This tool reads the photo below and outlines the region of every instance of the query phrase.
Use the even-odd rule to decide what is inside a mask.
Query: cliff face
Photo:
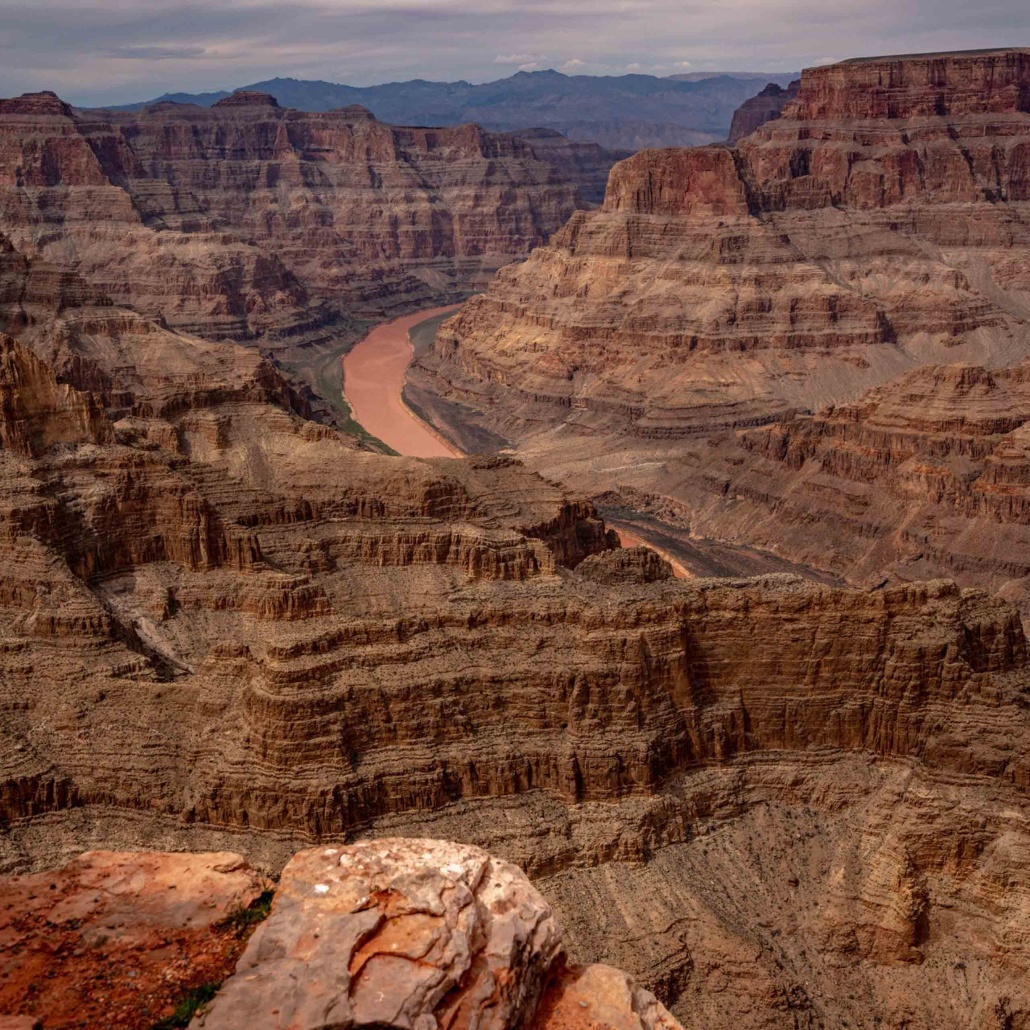
[[[51,93],[0,102],[0,223],[16,247],[28,257],[73,265],[83,280],[114,301],[190,332],[235,338],[304,334],[346,312],[381,311],[397,303],[466,290],[496,267],[525,254],[563,223],[578,203],[579,163],[553,141],[540,157],[527,141],[467,125],[448,129],[399,128],[378,123],[361,107],[314,115],[279,108],[269,96],[238,93],[210,109],[162,103],[133,115],[74,111]],[[581,177],[585,185],[598,178],[592,168]]]
[[[399,887],[433,885],[374,862],[375,906],[328,909],[319,932],[345,925],[347,965],[333,964],[288,914],[338,892],[339,866],[328,862],[354,835],[439,837],[487,847],[531,874],[565,926],[574,963],[614,960],[667,1001],[685,1027],[1017,1027],[1030,1018],[1027,642],[1017,608],[951,581],[837,589],[781,575],[746,580],[674,580],[658,557],[623,553],[591,504],[509,456],[435,462],[378,455],[312,417],[307,398],[278,367],[241,345],[184,333],[115,301],[89,277],[88,238],[111,183],[84,184],[135,153],[176,172],[121,189],[140,224],[152,217],[211,225],[154,234],[228,233],[230,197],[264,190],[228,143],[264,134],[285,175],[295,118],[266,102],[240,97],[186,133],[169,114],[168,137],[131,149],[120,129],[106,150],[55,97],[19,100],[4,118],[31,119],[46,131],[25,140],[17,174],[39,184],[77,170],[76,189],[13,184],[9,204],[62,196],[66,251],[0,240],[0,862],[7,872],[65,860],[87,846],[241,851],[280,870],[298,845],[319,843],[262,936],[288,970],[307,953],[340,973],[327,994],[350,1006],[388,978],[390,943],[412,953],[467,919],[522,941],[507,898],[492,906],[494,860],[463,852],[451,923]],[[796,123],[794,149],[812,151],[762,188],[751,171],[759,154],[722,148],[632,158],[614,176],[602,211],[577,217],[524,271],[503,272],[495,289],[450,324],[431,367],[460,385],[462,398],[496,399],[497,423],[563,447],[563,466],[620,486],[666,475],[699,518],[740,512],[742,535],[760,523],[764,504],[790,476],[1024,532],[1020,200],[938,199],[861,209],[836,204],[891,148],[874,142],[844,177],[815,139],[817,122]],[[197,169],[196,142],[226,149],[211,176],[241,176],[248,189],[219,193],[219,216],[167,200]],[[922,319],[969,311],[947,354],[992,357],[913,373],[857,401],[849,392],[898,376],[944,346],[907,304],[934,302]],[[574,1013],[602,996],[628,1003],[638,1030],[652,1006],[616,975],[563,981]],[[995,188],[1016,191],[1023,114],[989,114],[1007,127],[991,144]],[[782,169],[784,115],[748,138]],[[959,123],[933,115],[931,150],[949,167]],[[474,349],[463,334],[513,325],[510,349]],[[496,977],[485,1019],[527,1000]],[[805,417],[795,396],[849,394],[848,403]],[[426,994],[417,962],[399,1011]],[[466,987],[460,961],[430,975]],[[343,125],[385,131],[360,112],[344,112]],[[303,119],[303,133],[360,131]],[[785,531],[801,547],[803,503]],[[547,300],[526,285],[555,274]],[[683,312],[677,294],[711,307]]]
[[[657,561],[625,561],[591,508],[508,458],[429,462],[369,454],[332,429],[302,418],[284,393],[202,388],[205,375],[137,377],[133,411],[101,410],[84,392],[56,385],[52,372],[19,341],[6,345],[5,384],[21,405],[3,407],[0,632],[0,798],[5,869],[38,868],[89,844],[237,849],[274,868],[300,843],[413,832],[485,844],[529,870],[563,912],[576,961],[617,957],[684,1017],[737,1026],[745,1007],[773,1026],[798,1012],[851,1012],[847,991],[887,1010],[895,956],[926,955],[935,970],[915,1009],[914,1026],[967,1026],[970,1008],[946,988],[945,967],[966,938],[950,931],[929,951],[923,924],[947,919],[930,885],[977,913],[987,904],[973,888],[952,882],[949,852],[917,843],[927,811],[982,849],[967,867],[977,883],[1024,882],[1022,868],[1001,855],[1030,781],[1030,730],[1025,717],[1026,641],[1014,607],[943,583],[871,592],[833,590],[782,577],[742,581],[674,581]],[[786,908],[778,892],[792,875],[821,898],[829,882],[816,854],[806,872],[780,852],[772,873],[753,866],[761,903],[733,916],[693,867],[709,834],[758,841],[766,862],[782,829],[760,823],[766,803],[833,814],[839,858],[853,869],[825,920],[795,928],[799,941],[830,940],[845,955],[853,933],[864,950],[845,981],[794,950],[746,957],[789,924],[766,913]],[[1021,1011],[1025,946],[975,922],[967,934],[1008,957],[984,963],[985,994]],[[864,881],[861,836],[888,812],[894,836],[872,881]],[[611,897],[604,910],[633,906],[632,924],[589,928],[582,899]],[[906,769],[919,770],[921,802],[889,803],[883,785]],[[246,372],[244,348],[223,345],[224,376]],[[992,821],[980,829],[947,800],[957,776],[962,803]],[[896,911],[889,891],[896,875],[912,885],[913,905]],[[670,910],[635,900],[655,886],[675,893]],[[726,1000],[726,975],[747,968],[749,987]],[[608,875],[634,861],[645,876],[611,887]],[[161,330],[184,355],[211,345]],[[1022,888],[1006,894],[1005,909],[1017,922]],[[666,932],[692,911],[689,935]],[[954,1010],[942,1023],[934,1000],[942,995]],[[119,356],[100,336],[96,359]],[[864,899],[859,919],[849,906],[852,890]],[[175,381],[175,403],[159,402]]]
[[[784,107],[797,96],[801,80],[794,80],[785,88],[770,82],[760,93],[744,102],[733,114],[728,140],[732,144],[749,135],[765,123],[780,117]]]
[[[1027,213],[1030,196],[1030,116],[1026,102],[1030,52],[1018,51],[853,62],[805,71],[796,100],[732,148],[644,152],[614,167],[601,211],[578,214],[524,265],[504,271],[443,328],[434,354],[423,359],[416,385],[457,401],[520,445],[528,460],[593,495],[613,491],[675,513],[682,526],[726,540],[761,542],[796,560],[813,554],[788,521],[779,537],[748,535],[755,519],[780,517],[771,500],[763,514],[735,518],[736,474],[753,452],[727,435],[824,407],[854,402],[861,394],[927,362],[1006,368],[1030,353]],[[824,551],[818,566],[846,574],[850,563]],[[973,567],[967,581],[997,584],[990,569]],[[884,570],[872,554],[865,565],[876,582]],[[764,492],[775,496],[781,474],[774,469]]]

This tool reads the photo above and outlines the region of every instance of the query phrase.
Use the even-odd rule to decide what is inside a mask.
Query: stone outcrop
[[[221,982],[232,971],[246,941],[245,931],[268,883],[238,855],[230,853],[192,854],[87,852],[60,869],[0,879],[0,1027],[102,1027],[120,1030],[149,1030],[173,1013],[185,993]]]
[[[567,967],[560,929],[546,902],[518,869],[476,848],[434,841],[385,839],[344,848],[301,852],[284,869],[270,917],[255,933],[236,970],[207,1011],[193,1021],[196,1028],[233,1030],[243,1024],[258,1030],[286,1025],[302,1030],[326,1028],[465,1026],[488,1030],[574,1030],[600,1026],[616,1030],[678,1030],[679,1025],[654,998],[617,970],[597,965],[582,969]]]
[[[463,294],[500,265],[523,256],[557,229],[579,203],[578,183],[595,192],[603,157],[588,147],[548,140],[538,155],[529,141],[468,125],[444,129],[400,128],[376,122],[361,108],[308,115],[280,107],[270,95],[241,92],[208,109],[164,102],[135,114],[74,111],[49,92],[0,102],[0,227],[18,250],[30,259],[73,267],[82,281],[117,304],[182,330],[237,339],[316,338],[326,324],[346,325],[354,315],[380,313],[397,305]]]
[[[1030,210],[1030,116],[1026,103],[1030,51],[1006,51],[850,62],[805,71],[796,99],[735,146],[643,152],[614,167],[601,211],[580,213],[521,266],[506,269],[441,330],[434,353],[422,357],[413,388],[445,397],[469,418],[510,440],[533,466],[593,496],[607,494],[670,513],[689,532],[736,543],[764,544],[786,557],[846,576],[857,563],[796,530],[834,510],[834,500],[790,518],[775,500],[791,488],[774,465],[744,483],[739,471],[753,462],[745,431],[822,409],[855,403],[862,394],[927,363],[1005,369],[1030,354],[1027,214]],[[860,583],[876,583],[890,570],[876,553],[876,519],[853,535],[847,550],[866,549]],[[934,566],[973,584],[1002,585],[995,571],[958,559]],[[993,515],[982,507],[977,532],[986,537]],[[779,536],[754,525],[783,519]],[[747,506],[756,491],[766,493],[761,512]]]
[[[746,101],[733,114],[728,140],[733,145],[766,123],[780,117],[784,107],[797,96],[800,86],[800,80],[795,80],[786,87],[782,87],[776,83],[769,83],[760,93]]]
[[[298,853],[286,866],[277,885],[266,882],[237,854],[86,853],[60,869],[0,881],[4,912],[0,920],[0,1027],[102,1026],[114,1030],[186,1025],[194,1008],[199,1011],[190,1025],[200,1028],[393,1028],[408,1030],[437,1025],[499,1030],[683,1030],[658,1001],[623,972],[600,964],[578,967],[569,961],[560,928],[547,902],[519,869],[474,847],[436,841],[394,839]]]

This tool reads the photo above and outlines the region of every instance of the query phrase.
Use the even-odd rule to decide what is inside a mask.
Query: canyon
[[[753,546],[866,587],[942,576],[1004,592],[1030,612],[1030,529],[1024,504],[1030,475],[1023,438],[1027,414],[1019,394],[1030,354],[1030,235],[1030,51],[1009,51],[860,60],[806,70],[793,101],[733,146],[643,152],[614,167],[602,208],[580,213],[524,263],[504,270],[446,326],[411,375],[412,391],[444,398],[440,417],[485,427],[537,469],[604,504],[648,513],[685,537]]]
[[[0,795],[0,889],[12,906],[0,924],[0,970],[22,970],[0,993],[0,1017],[75,1026],[58,1008],[87,990],[76,952],[100,937],[96,997],[133,1028],[168,1013],[180,991],[226,980],[194,1026],[275,1025],[435,1026],[790,1028],[895,1026],[989,1030],[1030,1026],[1030,671],[1025,623],[1027,361],[1025,251],[1030,56],[1016,52],[849,63],[806,71],[796,98],[736,146],[644,152],[614,166],[602,208],[576,212],[575,189],[520,141],[477,130],[394,129],[355,111],[303,116],[246,93],[205,112],[175,107],[94,118],[44,94],[0,102]],[[371,321],[448,303],[534,243],[440,329],[409,374],[409,397],[447,433],[458,422],[465,459],[389,454],[290,361],[324,346],[333,369]],[[680,578],[653,549],[622,546],[598,505],[618,507],[840,574],[844,587],[814,573]],[[432,176],[453,210],[484,201],[469,222],[410,199],[411,177]],[[50,923],[66,988],[31,989]],[[124,912],[136,909],[162,941],[175,975],[155,988],[153,943]],[[246,911],[272,890],[271,912],[248,940],[223,925]],[[133,963],[140,990],[110,983],[115,963]],[[346,234],[326,199],[352,208]],[[906,533],[881,535],[905,504]]]
[[[549,135],[536,153],[529,141],[467,125],[446,129],[400,128],[379,123],[361,106],[312,115],[285,109],[266,93],[236,93],[207,108],[165,102],[134,113],[75,111],[53,94],[30,95],[0,102],[0,225],[12,248],[31,260],[72,268],[83,282],[113,302],[183,332],[219,339],[260,340],[272,348],[317,343],[406,304],[464,297],[498,267],[544,241],[582,203],[579,188],[595,196],[612,160]]]

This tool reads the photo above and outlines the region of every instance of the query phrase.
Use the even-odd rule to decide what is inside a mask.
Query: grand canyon
[[[831,62],[754,92],[714,144],[620,154],[541,126],[391,126],[363,107],[301,112],[258,90],[119,111],[74,107],[50,91],[0,101],[0,992],[0,1027],[650,1030],[756,1028],[1030,1029],[1030,49]]]

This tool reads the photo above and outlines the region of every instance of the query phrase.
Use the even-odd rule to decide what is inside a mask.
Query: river
[[[464,456],[409,409],[402,398],[405,377],[414,353],[408,334],[415,325],[456,308],[450,305],[408,315],[377,326],[345,355],[343,362],[344,395],[354,418],[364,429],[401,455],[430,458]]]
[[[367,431],[401,455],[416,457],[465,457],[462,453],[411,411],[403,401],[402,393],[408,368],[415,353],[408,334],[416,326],[440,315],[457,309],[452,305],[427,310],[398,318],[375,327],[344,356],[343,363],[343,392],[354,419]],[[676,578],[690,578],[690,572],[672,555],[653,546],[626,525],[619,525],[618,530],[624,546],[650,546],[671,563]]]

